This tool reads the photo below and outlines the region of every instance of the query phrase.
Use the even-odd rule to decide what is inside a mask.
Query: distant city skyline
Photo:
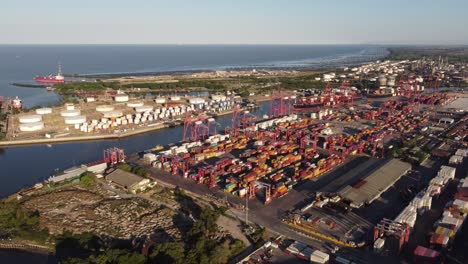
[[[218,1],[213,0],[185,1],[180,0],[164,1],[83,0],[76,2],[53,0],[34,1],[30,0],[7,0],[2,2],[0,13],[0,44],[390,44],[429,45],[468,45],[468,17],[465,13],[468,9],[468,0],[429,1],[425,0],[404,1],[400,0],[389,1],[361,0],[350,1],[344,0],[257,0],[253,1],[241,0],[232,0]]]

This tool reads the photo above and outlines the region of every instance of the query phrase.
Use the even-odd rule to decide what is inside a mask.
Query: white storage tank
[[[35,112],[40,115],[51,114],[52,112],[52,108],[37,108]]]
[[[65,124],[73,124],[71,125],[78,124],[82,124],[86,122],[86,116],[69,116],[64,118]]]
[[[155,99],[155,103],[160,104],[164,104],[166,101],[166,99],[164,98],[159,97]]]
[[[382,86],[386,86],[387,84],[387,77],[386,79],[385,75],[380,75],[378,79],[379,85]]]
[[[79,116],[80,114],[80,110],[76,109],[71,109],[73,110],[65,110],[60,112],[60,115],[64,117],[66,117]]]
[[[117,102],[127,102],[129,100],[129,96],[127,94],[121,93],[116,95],[115,94],[114,100]]]
[[[113,111],[115,109],[114,106],[108,105],[98,105],[100,106],[96,106],[96,111],[101,112]]]
[[[20,131],[27,132],[37,131],[43,129],[44,127],[44,123],[42,122],[31,122],[33,123],[28,123],[20,124],[19,127]]]
[[[135,101],[133,102],[129,102],[128,101],[127,106],[132,108],[139,107],[143,106],[144,104],[143,102],[139,101]]]
[[[113,111],[109,111],[103,112],[103,116],[106,118],[115,118],[123,116],[123,112],[119,110],[111,110]]]
[[[210,98],[215,101],[221,101],[226,99],[226,96],[225,95],[221,95],[213,94],[214,95],[210,95]]]
[[[66,103],[65,105],[65,109],[68,110],[74,110],[75,108],[73,103]]]
[[[144,113],[142,112],[152,111],[153,109],[153,107],[152,106],[148,106],[142,105],[144,106],[135,107],[135,111],[138,113]]]
[[[42,121],[42,116],[40,115],[26,115],[28,116],[23,116],[19,117],[19,122],[22,123],[34,123]]]

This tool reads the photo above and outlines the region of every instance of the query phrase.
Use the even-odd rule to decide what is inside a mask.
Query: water
[[[102,73],[156,72],[177,71],[185,71],[205,69],[250,68],[275,68],[279,67],[314,68],[328,66],[339,66],[351,63],[358,63],[375,59],[387,54],[386,48],[378,46],[352,45],[209,45],[0,45],[0,96],[21,96],[26,107],[37,105],[45,105],[55,102],[59,99],[54,93],[48,92],[44,89],[15,87],[10,83],[33,83],[32,79],[36,76],[56,74],[59,61],[63,65],[63,73],[97,74]]]
[[[154,72],[209,69],[246,68],[261,67],[265,68],[288,67],[300,68],[302,67],[315,68],[321,65],[337,66],[374,60],[379,56],[386,55],[383,47],[354,45],[348,46],[328,46],[236,45],[207,45],[203,46],[195,45],[141,45],[137,46],[119,45],[62,45],[58,46],[48,45],[0,45],[0,96],[20,96],[27,107],[38,105],[45,105],[58,101],[59,97],[54,93],[48,92],[43,89],[14,87],[9,83],[32,83],[33,76],[53,74],[57,71],[57,62],[62,62],[64,73],[82,73],[92,74],[99,73]],[[176,127],[118,140],[55,144],[50,147],[43,145],[14,147],[0,150],[0,197],[14,193],[23,187],[30,186],[48,177],[56,171],[65,169],[72,166],[100,159],[105,148],[116,146],[122,148],[128,153],[144,150],[155,146],[179,141],[182,136],[182,127]],[[253,113],[261,115],[268,112],[268,102]],[[222,126],[230,123],[231,115],[218,118]]]

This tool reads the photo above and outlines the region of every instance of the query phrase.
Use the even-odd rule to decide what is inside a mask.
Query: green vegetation
[[[226,90],[225,83],[230,81],[207,80],[181,80],[177,82],[157,83],[144,83],[126,84],[121,86],[124,88],[147,88],[153,90],[175,89],[180,88],[205,88],[209,90],[216,91],[221,91]]]
[[[149,172],[147,168],[141,166],[137,166],[133,167],[131,165],[127,164],[123,163],[125,164],[120,164],[116,166],[117,168],[125,171],[134,173],[135,174],[140,176],[145,177],[147,176]]]
[[[449,62],[453,63],[460,62],[466,62],[468,59],[468,48],[463,46],[459,47],[449,47],[439,46],[441,47],[433,46],[424,47],[406,46],[402,46],[400,47],[393,47],[388,49],[390,52],[388,59],[395,60],[411,60],[420,59],[424,57],[437,60],[441,56],[444,60],[448,57]]]
[[[426,153],[422,151],[419,151],[415,153],[415,157],[418,159],[419,163],[421,163],[426,159],[427,155]]]
[[[264,228],[257,228],[252,234],[251,233],[249,237],[252,242],[258,246],[260,246],[264,241],[264,237],[266,229]]]
[[[128,165],[130,164],[123,163],[122,164],[118,164],[116,167],[119,169],[129,172],[133,171],[132,170],[132,166]]]
[[[70,232],[66,231],[56,239],[56,255],[59,260],[59,263],[71,264],[86,263],[100,264],[115,263],[130,263],[141,264],[146,263],[146,258],[138,252],[133,250],[132,249],[130,242],[115,241],[109,242],[91,233],[73,234]]]
[[[148,170],[147,168],[139,166],[137,166],[133,168],[132,171],[134,174],[144,177],[148,176],[149,171]]]
[[[96,183],[96,178],[95,174],[90,172],[85,172],[80,178],[80,184],[82,187],[89,188],[94,187]]]
[[[21,208],[19,202],[12,200],[2,200],[0,203],[0,231],[1,231],[15,238],[38,242],[42,244],[46,242],[49,238],[48,230],[41,228],[39,224],[40,214],[37,210],[33,212],[28,212]]]
[[[107,89],[112,89],[116,90],[120,88],[120,86],[118,82],[104,82],[98,81],[96,82],[81,82],[67,83],[63,83],[55,84],[54,86],[59,93],[62,94],[72,94],[78,92],[97,92],[104,91]]]
[[[288,90],[310,89],[311,88],[321,89],[325,88],[327,84],[325,82],[321,81],[316,81],[314,78],[319,76],[315,75],[306,75],[308,76],[294,77],[287,77],[279,78],[279,82],[281,82],[281,88]]]

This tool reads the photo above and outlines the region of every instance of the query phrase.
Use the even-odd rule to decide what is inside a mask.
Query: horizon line
[[[433,43],[435,44],[411,43],[0,43],[0,45],[89,45],[87,46],[94,45],[149,45],[155,45],[188,46],[208,46],[212,45],[241,46],[260,46],[264,45],[273,46],[306,46],[333,45],[337,46],[350,45],[360,45],[383,46],[468,46],[468,43],[462,44],[441,44]]]

